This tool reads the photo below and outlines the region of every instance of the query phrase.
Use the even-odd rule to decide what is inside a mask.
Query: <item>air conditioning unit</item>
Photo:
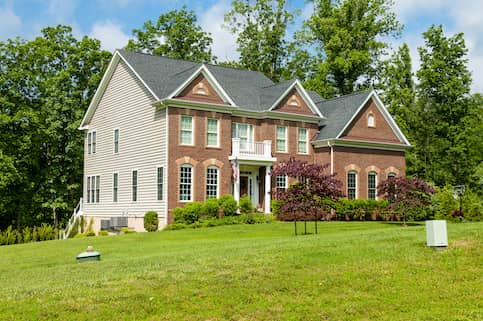
[[[101,225],[101,230],[109,230],[110,228],[110,220],[102,220],[100,221]]]
[[[128,218],[126,217],[111,217],[110,220],[110,226],[115,229],[118,228],[127,227],[128,225]]]
[[[432,247],[438,248],[443,247],[447,247],[448,245],[446,222],[445,220],[430,220],[426,222],[426,232],[427,246]]]

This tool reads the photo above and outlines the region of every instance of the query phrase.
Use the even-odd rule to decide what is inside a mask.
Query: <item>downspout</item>
[[[330,149],[330,170],[331,176],[334,172],[334,157],[333,146],[330,141],[328,141],[328,145]]]

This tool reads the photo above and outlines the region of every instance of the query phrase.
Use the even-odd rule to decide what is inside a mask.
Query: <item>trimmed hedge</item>
[[[149,232],[153,232],[158,230],[158,226],[159,222],[158,220],[158,216],[157,212],[153,211],[149,211],[145,213],[143,221],[145,230]]]

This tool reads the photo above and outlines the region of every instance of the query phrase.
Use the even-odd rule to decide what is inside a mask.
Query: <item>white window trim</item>
[[[305,155],[309,154],[309,150],[308,135],[309,131],[307,128],[299,127],[297,130],[297,153],[303,155]],[[305,138],[306,148],[306,152],[300,152],[299,150],[300,138],[299,133],[300,135],[300,129],[305,129]]]
[[[160,202],[165,200],[165,196],[166,196],[164,192],[165,182],[165,167],[163,166],[156,166],[156,170],[155,174],[156,178],[156,201]],[[163,169],[162,182],[161,193],[162,198],[160,199],[158,199],[159,188],[158,175],[158,169],[161,168]]]
[[[285,185],[284,190],[287,190],[288,188],[288,175],[280,175],[278,176],[276,176],[275,183],[275,187],[278,191],[279,188],[277,182],[278,184],[278,178],[279,176],[284,176],[285,180]]]
[[[89,130],[87,134],[87,147],[88,155],[92,155],[97,153],[97,130]],[[89,144],[89,139],[90,137],[91,144]],[[95,149],[93,149],[93,145],[95,145]],[[95,140],[94,141],[94,136],[95,136]],[[94,134],[95,132],[95,135]]]
[[[131,170],[131,175],[130,179],[131,183],[130,185],[131,195],[130,201],[133,203],[137,203],[139,200],[139,170],[136,168],[132,169]],[[133,172],[135,171],[137,172],[136,179],[136,201],[133,200]]]
[[[275,151],[278,153],[288,153],[288,127],[283,125],[277,125],[275,129],[276,133],[275,138]],[[284,150],[278,150],[278,128],[281,127],[285,128],[285,141]]]
[[[112,171],[112,203],[117,204],[115,203],[119,203],[119,173],[118,171],[114,171],[113,173]],[[117,199],[115,202],[114,197],[114,175],[117,174]]]
[[[216,169],[217,173],[216,184],[216,194],[215,199],[218,199],[220,196],[219,192],[220,178],[220,169],[219,167],[214,165],[211,165],[206,168],[206,180],[208,179],[208,169],[212,168]],[[208,199],[207,195],[207,185],[208,187],[207,180],[205,183],[205,200]]]
[[[114,128],[113,131],[113,153],[114,155],[119,154],[120,148],[120,132],[119,128]],[[118,151],[116,152],[115,134],[115,133],[117,129],[118,133]]]
[[[347,183],[347,193],[349,189],[348,179],[348,175],[351,173],[354,173],[355,175],[355,194],[354,199],[358,199],[358,176],[359,176],[357,171],[353,170],[349,170],[347,173],[346,177]]]
[[[90,177],[91,187],[92,185],[92,178],[94,177],[94,200],[93,202],[89,195],[88,197],[90,200],[90,202],[86,204],[94,205],[92,204],[99,204],[100,202],[101,190],[101,186],[99,182],[99,197],[97,197],[96,192],[97,181],[97,177],[99,177],[99,181],[101,179],[101,175],[97,174],[94,174],[90,175],[86,175],[86,196],[90,190],[89,191],[89,187],[87,183],[89,177]]]
[[[194,167],[192,164],[188,163],[183,163],[185,164],[181,164],[178,168],[179,173],[178,174],[178,194],[179,192],[178,198],[178,202],[182,203],[186,203],[193,202],[194,196]],[[191,169],[191,177],[190,196],[190,200],[182,200],[180,199],[181,197],[180,189],[181,185],[181,168],[183,167],[190,167]]]
[[[369,175],[370,173],[374,173],[375,175],[374,185],[375,187],[375,196],[374,200],[378,200],[377,186],[378,184],[378,173],[374,171],[369,171],[367,175],[368,175],[367,184],[367,199],[369,199]]]
[[[220,146],[220,123],[219,119],[215,118],[207,118],[206,123],[206,146],[208,147],[212,147],[219,148]],[[217,124],[216,129],[217,138],[217,142],[216,145],[209,145],[208,142],[209,142],[208,137],[209,132],[208,131],[208,126],[209,120],[216,120]]]
[[[194,117],[190,115],[180,115],[179,132],[179,144],[185,146],[194,146],[194,132],[195,128],[194,123]],[[182,134],[181,134],[183,130],[182,127],[182,121],[183,117],[189,117],[191,120],[191,142],[190,144],[184,143],[182,141]]]
[[[376,128],[376,124],[375,117],[374,113],[371,111],[370,111],[367,116],[367,126],[370,128]],[[372,120],[372,125],[370,122],[371,118]]]

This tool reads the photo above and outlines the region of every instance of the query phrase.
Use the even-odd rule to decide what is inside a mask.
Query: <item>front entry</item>
[[[235,163],[234,165],[237,167],[238,175],[234,175],[234,178],[232,188],[234,198],[238,202],[241,197],[246,196],[250,198],[253,206],[257,209],[262,211],[265,213],[270,213],[270,193],[271,185],[270,187],[271,180],[269,175],[270,166],[265,166],[264,171],[261,171],[261,165]],[[261,178],[260,174],[265,175]],[[238,176],[238,179],[235,177]]]
[[[257,208],[259,207],[259,201],[258,192],[259,188],[257,183],[258,169],[254,169],[250,171],[244,170],[246,171],[240,170],[240,197],[246,196],[250,198],[254,207]]]

